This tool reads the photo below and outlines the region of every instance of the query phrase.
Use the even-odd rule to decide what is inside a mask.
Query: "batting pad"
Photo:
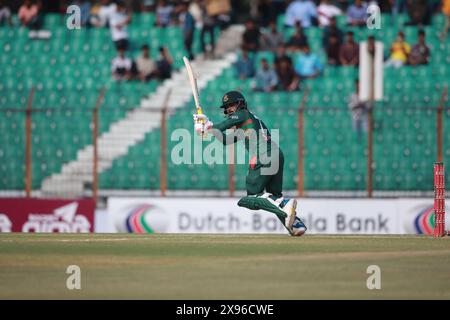
[[[253,196],[245,196],[239,200],[238,205],[239,206],[247,208],[251,210],[263,210],[271,212],[275,214],[280,220],[283,224],[284,225],[285,220],[287,216],[285,212],[280,209],[279,208],[279,207],[266,198],[262,198]]]

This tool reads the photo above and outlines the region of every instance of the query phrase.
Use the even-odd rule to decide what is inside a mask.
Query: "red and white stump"
[[[445,177],[444,166],[443,162],[436,162],[434,166],[434,212],[435,216],[434,233],[434,237],[444,237],[447,233],[445,229]]]

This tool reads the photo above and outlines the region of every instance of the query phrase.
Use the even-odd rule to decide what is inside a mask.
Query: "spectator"
[[[101,25],[100,16],[99,18],[99,13],[101,6],[98,2],[95,1],[92,5],[89,14],[89,25],[97,27],[100,27]]]
[[[192,50],[192,46],[194,37],[195,27],[195,21],[193,15],[188,11],[189,7],[189,3],[185,1],[180,5],[180,19],[182,23],[182,27],[183,37],[185,49],[187,51],[189,59],[193,61],[194,57]]]
[[[171,24],[172,18],[172,14],[174,10],[173,6],[169,4],[167,4],[167,1],[163,0],[159,0],[156,9],[156,26],[161,27],[166,27]]]
[[[323,66],[318,56],[310,51],[309,45],[307,45],[302,49],[303,53],[298,57],[295,66],[295,70],[297,74],[301,79],[308,78],[315,78],[320,75],[323,70]]]
[[[372,57],[375,57],[375,52],[376,48],[375,43],[375,36],[369,36],[367,39],[367,50]]]
[[[159,50],[159,55],[158,59],[156,63],[157,70],[156,75],[158,79],[162,81],[162,80],[169,79],[171,76],[173,61],[173,60],[168,51],[166,47],[160,47]]]
[[[112,69],[112,75],[115,80],[120,81],[126,80],[130,80],[131,78],[132,65],[133,63],[131,59],[125,56],[125,49],[123,48],[119,48],[117,57],[113,59],[112,64],[111,71]]]
[[[411,20],[405,25],[430,25],[432,15],[435,14],[440,5],[441,0],[389,0],[392,10],[391,10],[393,18],[395,19],[399,13],[407,12]],[[445,0],[442,1],[444,4]]]
[[[270,0],[258,0],[257,5],[257,20],[263,27],[267,27],[271,20],[270,21],[271,16],[270,11]]]
[[[156,75],[156,65],[154,61],[150,58],[149,50],[149,46],[147,45],[143,45],[141,49],[141,56],[139,56],[136,60],[136,66],[138,74],[138,78],[143,82],[149,81],[152,77]]]
[[[367,44],[367,48],[369,55],[373,58],[375,57],[376,45],[375,41],[375,37],[372,35],[368,37]]]
[[[366,25],[366,20],[368,15],[367,12],[367,5],[363,4],[361,0],[355,0],[353,4],[348,7],[347,12],[347,23],[352,26],[362,26]]]
[[[357,132],[358,140],[361,141],[362,139],[362,131],[367,132],[368,128],[368,113],[370,109],[370,104],[365,101],[361,101],[359,97],[359,80],[355,80],[355,93],[351,94],[349,104],[348,106],[352,116],[352,129]]]
[[[323,33],[322,44],[325,51],[328,50],[330,39],[332,36],[336,36],[338,40],[339,45],[342,44],[343,37],[342,32],[337,26],[337,24],[336,17],[332,17],[331,19],[330,17],[330,24],[326,27],[324,28]]]
[[[429,14],[427,18],[427,24],[429,24],[431,23],[431,19],[433,15],[437,14],[440,10],[442,6],[442,0],[430,0],[432,1],[427,1],[427,10]]]
[[[0,26],[7,23],[10,26],[12,26],[11,10],[10,9],[4,2],[4,0],[0,0]]]
[[[332,34],[330,38],[330,40],[327,50],[326,48],[327,58],[327,63],[330,65],[338,66],[340,63],[340,55],[339,57],[340,51],[340,46],[339,40],[336,34]]]
[[[117,49],[120,48],[127,50],[129,45],[129,36],[127,26],[131,21],[131,14],[127,12],[124,3],[121,1],[117,1],[116,6],[116,10],[111,13],[109,21],[111,31],[112,39]]]
[[[71,3],[71,4],[76,5],[80,8],[80,15],[81,13],[80,20],[81,26],[85,26],[89,24],[90,14],[90,13],[92,6],[89,0],[76,0]],[[68,6],[70,5],[66,3],[66,5],[62,8],[64,9],[63,14],[65,14]]]
[[[278,16],[286,11],[286,1],[284,0],[271,0],[270,3],[270,10],[271,20],[273,21],[277,21]]]
[[[348,66],[357,66],[359,63],[359,45],[355,42],[354,41],[353,32],[349,31],[347,34],[346,38],[346,42],[341,45],[339,51],[339,60],[341,65]]]
[[[18,17],[21,25],[27,27],[31,29],[39,29],[41,25],[40,6],[41,5],[30,0],[25,0],[23,4],[19,9],[18,13]]]
[[[154,12],[155,10],[155,1],[153,0],[143,0],[140,7],[141,12],[145,13],[148,12]]]
[[[399,14],[406,12],[406,0],[390,0],[392,10],[391,8],[391,12],[394,17],[395,17]]]
[[[278,84],[278,79],[276,73],[269,65],[267,59],[263,58],[261,61],[261,67],[256,73],[254,89],[255,91],[259,91],[270,92],[275,90]]]
[[[273,52],[278,48],[284,45],[284,40],[283,36],[277,29],[276,23],[272,21],[272,22],[269,23],[269,31],[265,32],[262,34],[263,46],[265,50],[269,50]]]
[[[290,56],[288,55],[287,54],[286,47],[284,46],[282,46],[278,48],[273,57],[274,64],[274,68],[277,74],[278,74],[279,70],[281,66],[281,62],[284,60],[288,61],[291,65],[292,67],[292,60]]]
[[[95,5],[91,7],[90,16],[90,24],[96,27],[104,27],[109,26],[110,22],[110,19],[111,15],[115,13],[117,8],[116,9],[116,4],[112,2],[109,0],[101,0],[100,4],[99,5]]]
[[[294,91],[298,89],[299,79],[295,72],[294,68],[293,68],[291,59],[288,56],[287,58],[283,58],[279,60],[278,65],[276,69],[279,85],[280,90],[287,91]]]
[[[259,48],[259,42],[261,35],[259,28],[253,20],[254,19],[249,19],[248,21],[247,19],[245,30],[242,37],[242,44],[245,49],[252,52],[257,51]]]
[[[444,14],[445,18],[445,24],[442,32],[440,35],[441,41],[443,41],[447,36],[448,31],[450,27],[450,0],[443,0],[442,3],[442,13]]]
[[[285,25],[289,27],[293,27],[297,21],[301,22],[303,28],[307,28],[313,25],[314,19],[318,18],[317,17],[317,10],[316,6],[313,1],[307,0],[294,0],[288,7],[286,11],[285,21]]]
[[[319,24],[320,27],[327,27],[330,23],[330,19],[333,18],[338,15],[341,15],[342,13],[341,9],[340,9],[333,4],[330,3],[330,0],[322,0],[320,5],[319,5],[317,9]]]
[[[242,55],[235,65],[238,77],[242,80],[253,77],[255,73],[255,70],[253,57],[249,57],[249,52],[244,48],[242,48]]]
[[[274,55],[274,61],[275,69],[279,68],[278,67],[278,65],[281,61],[282,60],[288,60],[292,65],[292,60],[286,53],[286,47],[284,46],[280,46],[282,47],[279,47]]]
[[[409,57],[409,63],[412,65],[423,65],[428,64],[429,61],[430,51],[429,47],[426,44],[425,37],[425,33],[423,30],[419,30],[418,33],[418,43],[412,47],[411,53]]]
[[[216,23],[219,27],[221,31],[225,30],[231,23],[231,19],[230,12],[225,12],[218,14],[216,17]],[[212,0],[214,1],[216,0]]]
[[[296,30],[294,34],[289,40],[287,43],[287,49],[290,51],[297,51],[302,50],[307,44],[308,46],[308,39],[303,30],[303,28],[300,22],[296,22],[295,28]]]
[[[387,68],[388,67],[393,67],[397,68],[402,66],[407,63],[411,49],[408,43],[405,42],[403,32],[399,31],[397,37],[396,41],[392,44],[391,49],[391,55],[389,59],[386,63]]]
[[[428,12],[427,0],[407,0],[407,11],[410,18],[410,21],[405,25],[423,25],[428,24],[428,16],[432,13]]]
[[[206,7],[205,3],[201,3],[202,21],[201,37],[200,37],[202,52],[207,56],[214,57],[215,49],[215,36],[214,31],[216,26],[216,22],[215,17],[209,14]],[[210,42],[210,50],[207,50],[205,39],[205,35],[209,34]]]
[[[201,28],[202,24],[202,0],[195,0],[191,2],[189,6],[189,12],[191,13],[195,20],[198,28]]]

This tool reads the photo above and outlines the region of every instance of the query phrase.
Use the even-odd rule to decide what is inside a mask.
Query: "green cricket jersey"
[[[248,110],[244,109],[234,113],[224,121],[213,125],[213,129],[221,130],[223,137],[222,143],[227,145],[227,139],[235,142],[241,138],[245,138],[245,148],[250,154],[252,159],[250,165],[261,164],[260,160],[261,157],[270,156],[271,151],[274,147],[279,148],[271,139],[271,134],[264,122]],[[233,128],[242,130],[230,135],[227,135],[223,132]],[[243,136],[238,136],[243,133]],[[262,162],[267,163],[267,160]]]

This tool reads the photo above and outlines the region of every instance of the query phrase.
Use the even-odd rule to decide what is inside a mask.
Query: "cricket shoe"
[[[284,199],[281,203],[280,205],[281,209],[285,212],[287,216],[285,220],[285,226],[291,234],[292,232],[293,234],[293,225],[295,221],[296,215],[297,200],[295,199]]]
[[[302,236],[307,230],[307,228],[300,218],[296,217],[295,216],[295,220],[293,224],[292,229],[291,236]]]

